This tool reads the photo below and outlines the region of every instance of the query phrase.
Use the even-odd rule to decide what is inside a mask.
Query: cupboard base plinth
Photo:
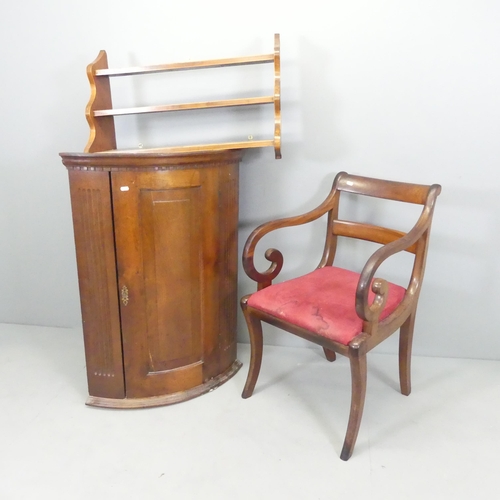
[[[104,408],[127,409],[133,409],[164,406],[179,403],[202,395],[215,389],[226,382],[234,376],[243,365],[239,360],[235,360],[228,370],[200,385],[190,389],[172,394],[142,398],[131,398],[117,399],[89,396],[85,405]]]

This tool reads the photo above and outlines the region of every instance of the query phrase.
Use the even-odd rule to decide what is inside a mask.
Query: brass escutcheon
[[[129,296],[128,289],[124,284],[121,289],[121,300],[124,306],[126,306],[127,305],[129,301]]]

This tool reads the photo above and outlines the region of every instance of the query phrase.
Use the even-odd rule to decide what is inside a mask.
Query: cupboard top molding
[[[70,170],[107,171],[140,170],[163,170],[211,167],[232,164],[240,161],[243,155],[244,150],[232,150],[180,153],[144,152],[144,149],[136,154],[117,152],[85,153],[60,153],[64,165]]]
[[[187,110],[264,105],[274,105],[274,134],[272,138],[261,140],[252,140],[237,142],[223,142],[212,144],[200,144],[139,150],[164,153],[184,153],[268,147],[274,147],[276,160],[281,158],[281,100],[280,35],[274,34],[274,53],[241,57],[184,62],[117,69],[109,69],[106,51],[101,50],[94,62],[87,66],[87,74],[90,84],[91,96],[86,108],[85,115],[90,128],[90,136],[84,151],[89,153],[117,151],[114,116],[150,113],[179,112]],[[111,92],[110,79],[114,77],[144,75],[165,72],[262,64],[274,64],[274,86],[272,95],[254,97],[250,96],[243,98],[156,105],[127,108],[113,108]],[[121,152],[133,153],[137,150],[121,150]]]

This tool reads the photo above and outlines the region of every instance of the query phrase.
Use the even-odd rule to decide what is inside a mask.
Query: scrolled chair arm
[[[407,250],[418,242],[425,232],[429,230],[432,218],[432,214],[436,199],[440,192],[440,186],[436,185],[431,187],[426,203],[420,216],[414,227],[404,236],[394,241],[383,246],[373,253],[365,265],[362,271],[357,285],[355,306],[358,316],[364,321],[377,323],[380,315],[385,305],[387,298],[388,285],[386,281],[380,278],[374,278],[375,273],[382,263],[391,256],[402,251]],[[370,285],[375,297],[371,305],[369,302],[369,289]],[[408,288],[404,301],[409,297],[410,301],[414,291],[410,292]],[[420,283],[416,283],[412,275],[412,282],[410,287],[417,287]]]
[[[331,204],[333,197],[331,193],[323,203],[316,208],[304,214],[300,215],[276,220],[265,223],[256,228],[249,236],[244,247],[242,258],[243,267],[247,275],[259,284],[259,289],[270,285],[274,279],[278,276],[283,266],[284,258],[282,253],[278,250],[274,248],[269,248],[265,253],[265,258],[272,263],[265,271],[261,272],[256,269],[254,262],[254,255],[256,247],[260,240],[266,235],[274,230],[301,225],[314,221],[322,216],[331,209]]]
[[[387,299],[388,285],[387,281],[381,278],[374,278],[375,273],[380,266],[387,258],[400,250],[391,251],[391,246],[395,248],[395,244],[401,240],[398,240],[378,249],[369,259],[361,272],[356,291],[356,310],[357,314],[363,321],[372,322],[377,322],[380,315],[385,305]],[[369,295],[370,287],[375,296],[373,302],[369,304]]]
[[[253,252],[251,255],[244,252],[243,259],[243,266],[246,274],[260,285],[268,286],[272,281],[280,272],[283,266],[284,259],[282,253],[278,250],[274,248],[268,248],[264,255],[266,259],[272,263],[265,271],[261,272],[256,269],[254,263]]]
[[[359,317],[364,321],[373,322],[377,322],[387,299],[387,292],[388,286],[386,281],[380,278],[374,278],[375,273],[383,262],[391,256],[405,250],[413,245],[420,237],[426,229],[426,227],[420,228],[415,227],[403,237],[379,248],[368,260],[361,273],[356,292],[356,311]],[[369,302],[369,295],[370,285],[375,297],[371,305]]]

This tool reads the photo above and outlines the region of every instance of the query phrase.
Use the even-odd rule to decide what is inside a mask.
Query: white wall
[[[417,322],[416,354],[500,359],[500,336],[496,330],[495,311],[498,306],[499,189],[500,99],[500,3],[487,0],[389,0],[311,1],[298,4],[270,0],[242,3],[226,0],[173,2],[116,0],[56,1],[20,0],[4,4],[0,18],[1,70],[0,295],[0,322],[63,326],[79,325],[80,317],[67,174],[57,154],[62,151],[82,151],[89,134],[83,111],[90,95],[84,69],[102,47],[107,50],[111,67],[271,52],[273,33],[280,32],[282,41],[283,159],[276,162],[270,149],[248,152],[241,166],[241,245],[254,226],[272,217],[288,215],[314,207],[327,193],[335,173],[341,170],[371,176],[423,183],[441,182],[444,189],[437,206],[427,270]],[[277,240],[287,259],[286,277],[316,265],[320,248],[311,239],[321,231],[317,225],[300,237],[288,232]],[[120,136],[134,140],[150,139],[151,131],[136,121],[119,125]],[[181,141],[190,142],[193,133],[203,135],[211,119],[202,117],[179,133]],[[249,110],[242,114],[242,133],[252,133],[266,117]],[[267,84],[258,75],[234,81],[261,92]],[[302,345],[302,341],[272,331],[269,342]],[[342,259],[349,265],[360,252],[349,246]],[[241,272],[240,295],[253,290],[253,286]],[[225,111],[215,115],[218,123],[232,122],[234,116]],[[146,99],[143,87],[133,87],[131,97]],[[247,339],[241,324],[240,339]],[[383,349],[394,350],[394,341]],[[398,224],[401,213],[392,216]]]

